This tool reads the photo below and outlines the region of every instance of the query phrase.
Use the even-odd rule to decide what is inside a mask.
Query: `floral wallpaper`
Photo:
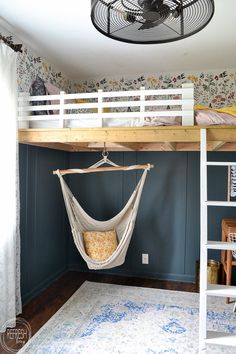
[[[125,75],[121,77],[104,77],[97,79],[91,79],[73,83],[63,75],[61,71],[57,71],[40,56],[38,56],[29,48],[23,44],[23,52],[18,54],[18,79],[19,91],[28,92],[31,85],[38,74],[44,81],[49,81],[54,85],[68,93],[75,92],[91,92],[100,89],[107,91],[134,90],[144,86],[148,89],[155,88],[173,88],[180,87],[183,83],[190,82],[194,83],[195,104],[201,104],[207,106],[216,107],[231,106],[236,105],[236,70],[220,70],[196,72],[164,73],[166,74],[142,74],[134,76]],[[1,33],[16,42],[18,38],[13,38],[11,34],[0,28]]]
[[[200,104],[213,107],[231,106],[236,105],[236,71],[222,70],[222,71],[185,73],[169,74],[145,74],[134,77],[107,78],[103,78],[95,80],[88,80],[75,83],[72,88],[73,92],[88,92],[95,91],[102,88],[105,91],[133,90],[138,89],[143,86],[148,89],[169,88],[173,88],[180,87],[183,83],[190,82],[194,83],[195,104]]]
[[[62,72],[56,70],[41,57],[37,55],[28,47],[23,43],[22,49],[22,53],[19,52],[18,55],[17,75],[18,87],[19,92],[29,92],[30,87],[32,83],[35,79],[37,75],[41,77],[44,81],[48,81],[62,90],[66,92],[71,92],[71,81],[62,74]],[[0,28],[0,33],[4,36],[10,41],[12,41],[15,43],[21,43],[23,42],[11,34],[3,28]]]
[[[70,80],[65,77],[60,71],[55,71],[51,65],[47,63],[44,59],[39,56],[36,56],[29,48],[23,47],[23,53],[19,53],[18,58],[18,65],[17,69],[18,85],[20,92],[28,92],[31,85],[37,75],[41,77],[44,81],[48,81],[62,90],[68,93],[72,92],[71,91],[71,84]]]

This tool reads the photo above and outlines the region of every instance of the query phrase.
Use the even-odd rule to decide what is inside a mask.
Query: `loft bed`
[[[19,97],[19,113],[18,117],[19,131],[19,143],[44,147],[71,152],[88,151],[99,151],[103,149],[105,144],[108,151],[198,151],[200,144],[200,131],[202,121],[207,131],[208,151],[236,151],[236,124],[236,117],[231,117],[227,121],[222,120],[222,125],[208,125],[203,116],[197,123],[194,112],[194,90],[192,84],[184,84],[180,89],[146,90],[143,86],[140,90],[111,92],[100,91],[91,93],[67,94],[62,92],[58,95],[31,96],[22,92]],[[216,122],[221,124],[221,117]]]

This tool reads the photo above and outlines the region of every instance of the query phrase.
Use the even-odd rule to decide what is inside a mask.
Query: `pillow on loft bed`
[[[236,118],[231,115],[219,112],[207,110],[199,110],[201,111],[196,110],[194,119],[196,125],[208,126],[211,125],[236,125]]]
[[[210,108],[202,106],[196,106],[194,107],[195,111],[195,124],[198,125],[236,125],[236,106],[221,108]]]
[[[101,232],[95,231],[87,231],[83,232],[84,245],[87,255],[92,259],[96,261],[104,261],[106,260],[113,254],[116,249],[118,245],[116,231],[114,230],[111,230],[107,231]]]
[[[33,96],[39,96],[46,95],[46,90],[44,82],[41,78],[37,75],[30,88],[30,95]],[[42,111],[32,111],[32,115],[48,115],[49,113],[49,112],[45,110],[40,110]],[[35,106],[44,105],[48,102],[46,101],[35,101],[30,103],[32,104],[30,105]]]
[[[41,78],[37,75],[36,79],[35,80],[32,84],[30,90],[30,95],[33,96],[56,94],[60,93],[60,90],[55,86],[50,83],[46,82]],[[58,126],[58,121],[56,120],[51,120],[52,114],[56,114],[60,111],[56,110],[48,110],[50,111],[44,110],[40,110],[42,111],[33,111],[32,114],[37,116],[42,115],[48,115],[48,119],[44,120],[34,120],[29,122],[29,127],[32,128],[57,128]],[[30,103],[33,105],[44,105],[53,103],[58,105],[59,101],[54,101],[46,100],[44,101],[37,101]]]
[[[210,125],[236,125],[236,106],[220,108],[210,108],[202,106],[194,106],[194,121],[195,125],[209,126]],[[151,117],[145,117],[144,126],[170,126],[181,125],[182,118],[177,116],[163,117]]]
[[[61,90],[57,87],[49,82],[44,82],[44,80],[37,75],[36,79],[34,81],[31,86],[30,90],[30,94],[31,96],[50,95],[59,95]],[[40,101],[32,102],[32,105],[56,104],[60,103],[59,99],[54,101]],[[58,114],[59,110],[48,111],[44,110],[46,111],[37,111],[33,112],[33,115],[41,115],[54,114]]]
[[[46,94],[51,95],[59,95],[61,90],[60,89],[49,82],[45,82],[45,84]],[[52,100],[54,101],[49,101],[48,100],[49,104],[53,104],[57,105],[61,102],[58,100]],[[53,114],[59,114],[59,110],[53,110]]]
[[[219,108],[215,108],[203,106],[201,105],[196,105],[198,106],[194,106],[194,110],[200,111],[199,110],[215,111],[221,113],[223,113],[236,117],[236,106],[225,107]]]

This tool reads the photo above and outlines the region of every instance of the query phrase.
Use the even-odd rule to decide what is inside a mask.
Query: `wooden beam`
[[[200,150],[200,146],[199,142],[195,142],[193,143],[189,142],[187,143],[176,143],[176,151],[198,151]]]
[[[31,143],[27,145],[29,145],[34,146],[47,148],[52,149],[60,150],[64,151],[73,152],[75,151],[74,146],[72,144],[60,143],[49,143],[45,142],[37,143],[38,142],[34,143],[31,142]],[[27,143],[20,142],[20,143],[25,144]]]
[[[166,142],[165,143],[166,148],[170,150],[171,151],[176,151],[176,143]]]
[[[199,141],[199,129],[195,129],[183,127],[170,128],[164,127],[138,127],[134,128],[101,128],[79,129],[75,128],[71,129],[67,128],[61,129],[39,129],[19,130],[19,141],[23,143],[49,142],[73,143],[78,142],[115,142],[120,143],[129,142],[127,143],[135,142],[164,142],[162,141],[171,142],[186,142]]]
[[[216,142],[218,141],[214,142],[209,143],[211,144],[211,149],[209,150],[213,151],[217,151],[218,150],[225,145],[225,142],[220,141]]]
[[[110,151],[198,151],[200,139],[200,126],[182,127],[184,126],[167,127],[128,127],[114,128],[87,128],[79,129],[75,128],[53,129],[23,129],[19,130],[19,141],[20,143],[33,145],[68,151],[97,151],[103,149],[104,141]],[[236,151],[236,126],[206,126],[209,145],[207,149],[215,151]]]
[[[226,143],[217,150],[219,151],[236,151],[236,143],[232,143],[232,142],[230,143]]]
[[[51,143],[31,143],[29,145],[54,149],[70,152],[95,152],[102,151],[104,146],[103,144],[99,143],[80,145],[82,144],[72,144],[74,143],[69,144]],[[127,146],[119,144],[114,143],[110,143],[106,145],[108,151],[124,151],[122,152],[129,151],[173,151],[167,144],[163,143],[144,143],[136,144],[135,149],[132,142],[133,150]],[[175,151],[199,151],[199,143],[175,143]],[[217,151],[236,151],[236,143],[225,143],[220,147],[219,147]],[[208,151],[213,151],[211,143],[208,146]]]
[[[106,142],[106,149],[109,151],[135,151],[138,149],[139,143],[118,143]],[[90,148],[94,148],[102,150],[104,149],[104,143],[98,142],[91,142],[93,143],[89,143],[88,146]]]
[[[207,140],[210,141],[232,142],[236,142],[236,127],[234,126],[209,126],[211,127],[207,127]]]

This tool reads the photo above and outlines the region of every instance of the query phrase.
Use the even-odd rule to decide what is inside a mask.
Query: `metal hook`
[[[102,154],[103,158],[107,158],[109,154],[109,153],[106,149],[106,144],[104,141],[104,148]]]

